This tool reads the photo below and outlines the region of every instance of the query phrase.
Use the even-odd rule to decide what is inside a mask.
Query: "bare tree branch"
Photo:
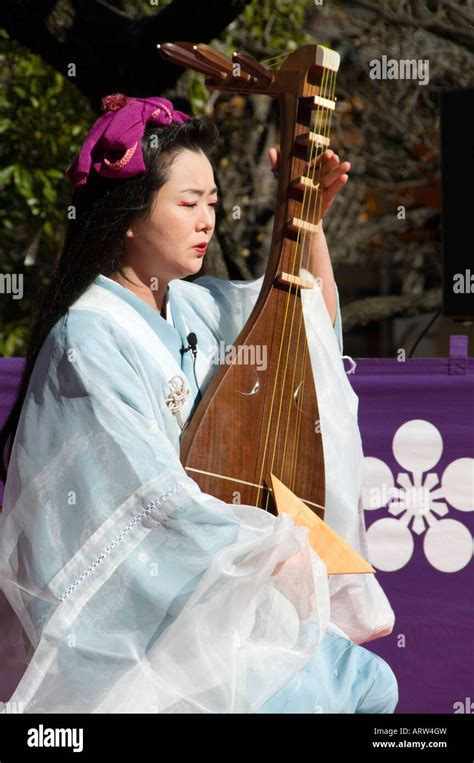
[[[377,4],[368,0],[352,0],[351,5],[370,11],[378,18],[382,19],[389,23],[426,30],[439,37],[455,42],[470,51],[474,51],[474,31],[465,26],[473,23],[471,15],[466,11],[460,10],[458,5],[445,0],[440,4],[446,15],[441,19],[439,13],[431,13],[424,2],[413,2],[413,8],[416,12],[416,19],[407,14],[405,17],[398,13],[396,8],[390,8],[390,3],[386,0],[381,4]]]
[[[388,318],[414,316],[420,313],[429,312],[441,308],[441,289],[433,289],[416,298],[412,296],[400,296],[392,295],[368,298],[361,300],[357,300],[342,308],[342,319],[345,331],[348,331],[356,326],[363,325]]]

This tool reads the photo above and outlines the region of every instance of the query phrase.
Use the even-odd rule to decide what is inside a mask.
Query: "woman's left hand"
[[[348,161],[341,163],[338,156],[333,150],[328,149],[311,162],[305,172],[305,176],[313,176],[315,183],[320,182],[320,192],[316,206],[317,208],[312,215],[311,222],[317,224],[326,214],[330,208],[338,192],[344,187],[348,180],[348,173],[351,166]],[[276,148],[269,148],[268,153],[271,165],[271,170],[275,176],[278,177],[279,153]],[[314,204],[310,206],[313,210]],[[309,196],[307,196],[309,206]]]

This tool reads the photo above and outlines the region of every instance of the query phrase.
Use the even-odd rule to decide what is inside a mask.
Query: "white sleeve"
[[[341,356],[342,356],[343,352],[343,344],[342,323],[342,319],[341,315],[339,293],[338,288],[335,282],[336,296],[337,301],[336,306],[336,316],[335,321],[333,325],[337,340]]]

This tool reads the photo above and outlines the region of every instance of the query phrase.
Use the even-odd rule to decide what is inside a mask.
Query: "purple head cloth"
[[[146,172],[141,146],[141,141],[147,123],[162,125],[174,123],[182,124],[192,117],[173,108],[173,104],[167,99],[157,97],[145,98],[130,98],[122,94],[118,93],[103,98],[101,105],[104,113],[92,126],[82,145],[79,155],[66,173],[68,178],[78,188],[86,183],[92,166],[99,175],[108,178],[130,178]]]

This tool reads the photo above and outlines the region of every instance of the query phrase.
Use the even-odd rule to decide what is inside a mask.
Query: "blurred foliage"
[[[23,273],[24,294],[22,299],[13,299],[10,294],[0,294],[0,356],[20,356],[25,354],[31,317],[39,289],[47,282],[61,247],[65,231],[67,206],[70,202],[72,187],[65,175],[66,169],[72,164],[91,125],[98,116],[72,82],[9,37],[6,31],[0,29],[0,190],[2,194],[0,237],[1,273]],[[245,50],[269,66],[299,46],[311,41],[304,31],[306,14],[315,10],[304,0],[254,0],[213,45],[229,56],[237,49]],[[203,75],[187,70],[180,79],[178,86],[190,100],[194,114],[203,113],[212,94],[205,86]],[[160,0],[158,7],[147,0],[115,0],[112,5],[133,19],[162,11],[172,0]]]
[[[39,290],[49,277],[64,236],[67,206],[70,202],[71,186],[64,173],[80,148],[83,137],[95,115],[87,101],[69,80],[9,38],[5,31],[0,30],[0,74],[2,86],[0,90],[0,189],[2,196],[0,211],[0,244],[1,272],[23,274],[24,295],[22,299],[14,299],[8,294],[1,294],[0,356],[24,355],[32,311]]]

